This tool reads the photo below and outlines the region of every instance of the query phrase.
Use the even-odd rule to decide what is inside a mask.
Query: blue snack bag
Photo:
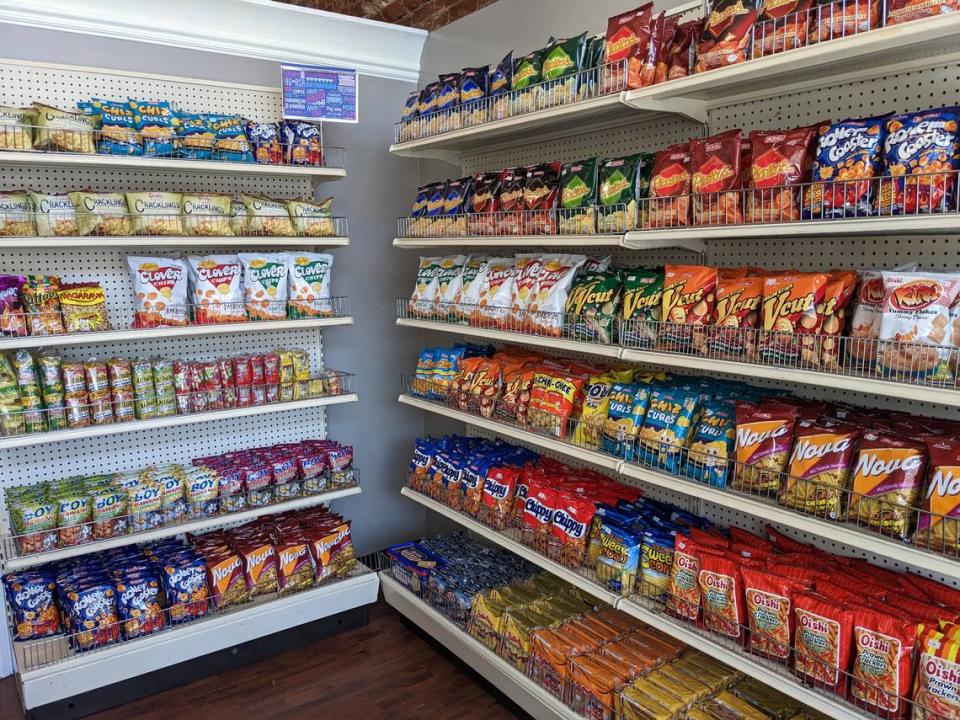
[[[641,568],[641,583],[638,591],[644,596],[659,598],[665,597],[669,586],[674,550],[674,532],[666,529],[648,529],[643,532],[640,564]]]
[[[169,102],[158,102],[142,101],[131,99],[129,105],[133,111],[136,119],[137,129],[141,136],[143,145],[143,156],[173,156],[175,147],[177,115]]]
[[[649,386],[637,384],[614,383],[610,391],[607,418],[604,422],[600,448],[605,452],[629,460],[633,460],[637,436],[643,424],[650,395]]]
[[[177,128],[177,155],[182,158],[207,160],[212,159],[215,134],[208,121],[206,114],[180,113],[178,117]]]
[[[94,98],[91,103],[93,110],[100,118],[100,130],[97,137],[97,152],[101,154],[133,156],[143,155],[144,150],[138,130],[138,125],[136,111],[130,102],[117,102],[101,100]]]
[[[735,410],[733,404],[727,401],[708,401],[703,407],[700,419],[688,450],[684,473],[690,477],[717,487],[724,487],[733,461],[736,426]]]
[[[637,462],[658,467],[675,474],[679,472],[685,447],[690,437],[697,414],[699,402],[699,393],[660,388],[655,388],[652,392],[644,424],[639,433],[636,456]]]
[[[214,159],[238,162],[254,162],[250,144],[247,138],[245,128],[246,122],[242,117],[235,115],[207,115],[207,121],[214,134],[214,140],[213,155]]]

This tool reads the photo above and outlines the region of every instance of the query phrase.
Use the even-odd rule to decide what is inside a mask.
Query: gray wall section
[[[419,335],[395,327],[394,298],[408,294],[414,284],[418,255],[392,248],[396,217],[407,214],[418,184],[418,162],[393,156],[386,151],[392,137],[392,128],[412,84],[364,76],[360,80],[360,124],[352,125],[329,124],[324,128],[327,145],[347,147],[347,179],[317,186],[317,195],[333,195],[335,212],[349,218],[351,246],[334,250],[333,293],[350,296],[355,326],[324,331],[325,362],[328,366],[357,373],[361,402],[328,410],[329,436],[354,445],[364,494],[336,502],[334,508],[352,520],[358,551],[367,552],[424,534],[425,510],[399,496],[416,437],[424,433],[424,415],[397,403],[400,373],[411,366],[422,344]],[[3,58],[75,65],[257,85],[279,86],[279,68],[277,63],[76,34],[3,26]]]

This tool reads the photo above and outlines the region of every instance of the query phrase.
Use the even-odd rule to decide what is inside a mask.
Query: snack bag
[[[588,235],[596,233],[596,207],[598,181],[598,158],[588,160],[564,164],[561,173],[559,203],[559,234],[576,235]]]
[[[293,200],[287,201],[287,209],[298,237],[332,237],[336,235],[336,230],[332,216],[332,196],[318,202],[311,202],[299,200]]]
[[[490,111],[490,120],[496,120],[504,119],[510,115],[510,94],[512,83],[514,64],[513,51],[509,51],[500,62],[490,72],[488,76],[488,92],[493,101]]]
[[[175,236],[184,234],[184,229],[181,217],[183,210],[182,195],[178,193],[156,192],[144,192],[142,193],[126,193],[127,206],[132,217],[132,230],[134,235],[158,235]]]
[[[461,293],[464,267],[468,259],[467,255],[455,255],[442,258],[440,262],[440,269],[437,279],[438,286],[434,316],[439,319],[446,319],[453,316],[456,306],[456,302]]]
[[[687,621],[699,622],[701,610],[700,606],[701,596],[699,578],[701,559],[705,551],[697,542],[678,531],[674,539],[674,549],[667,594],[666,609],[668,613]]]
[[[960,526],[957,519],[960,515],[960,492],[958,492],[958,480],[960,480],[960,442],[946,439],[940,439],[928,442],[929,464],[928,480],[920,508],[921,510],[916,531],[912,540],[920,546],[953,556],[960,550]]]
[[[280,138],[280,129],[278,123],[261,123],[248,120],[245,129],[246,136],[253,148],[254,158],[256,162],[264,164],[281,164],[283,160],[283,149]]]
[[[701,557],[698,580],[702,605],[704,626],[711,631],[738,641],[743,641],[745,618],[745,607],[743,583],[738,562],[722,554],[706,553]]]
[[[65,332],[59,298],[60,282],[58,277],[53,275],[27,275],[23,284],[20,288],[20,297],[25,313],[26,324],[31,336],[46,336],[63,334]]]
[[[39,103],[33,103],[36,126],[33,133],[33,150],[50,150],[79,153],[93,154],[95,150],[94,138],[96,121],[94,117],[80,112],[70,112]]]
[[[791,655],[791,642],[794,637],[795,615],[791,600],[793,595],[806,589],[808,584],[770,572],[744,565],[740,570],[743,581],[746,614],[748,621],[749,634],[747,647],[750,652],[785,663]]]
[[[941,630],[939,626],[929,627],[924,626],[917,639],[916,645],[917,663],[916,676],[913,688],[913,699],[914,703],[913,720],[934,720],[938,718],[952,716],[960,710],[960,638],[955,634],[956,626],[952,625]]]
[[[857,368],[872,368],[875,364],[882,321],[885,296],[885,290],[882,272],[877,270],[866,270],[861,275],[856,295],[850,327],[849,354],[851,363]]]
[[[485,287],[482,292],[479,305],[482,324],[489,327],[507,328],[512,307],[512,300],[516,291],[517,264],[515,259],[510,257],[488,259]],[[536,311],[531,308],[531,313]]]
[[[698,393],[658,388],[654,388],[651,394],[643,425],[638,435],[636,454],[637,462],[666,470],[676,475],[683,460],[685,449],[693,430],[693,424],[697,416],[700,397]]]
[[[207,120],[207,115],[180,112],[177,117],[176,134],[177,156],[189,159],[208,160],[212,158],[215,134]]]
[[[701,72],[743,62],[749,57],[752,28],[757,16],[756,4],[752,2],[744,3],[739,0],[716,0],[710,4],[710,10],[697,42],[695,72]]]
[[[534,389],[539,383],[544,388],[540,401],[534,405],[533,398],[528,413],[530,425],[534,428],[559,439],[566,439],[569,423],[573,416],[575,407],[579,404],[585,381],[584,377],[577,377],[563,373],[551,374],[537,372],[534,381]]]
[[[859,118],[819,127],[817,149],[813,159],[812,184],[805,188],[802,210],[802,219],[823,219],[868,216],[873,212],[874,177],[879,173],[886,132],[887,117]]]
[[[554,235],[558,233],[558,226],[556,220],[556,209],[560,191],[560,180],[562,165],[558,162],[551,162],[529,167],[524,182],[523,197],[525,214],[523,233],[527,235]]]
[[[675,17],[666,18],[663,49],[657,66],[656,77],[656,83],[688,76],[693,70],[693,57],[694,39],[699,37],[702,30],[703,20],[693,20],[683,23],[675,23]]]
[[[212,255],[202,257],[192,256],[188,257],[192,295],[194,321],[198,324],[241,322],[246,321],[246,310],[244,304],[242,285],[243,266],[237,257],[232,255]]]
[[[626,597],[634,593],[642,546],[642,536],[612,522],[604,521],[600,523],[598,538],[599,553],[595,568],[598,581],[607,588]]]
[[[175,137],[175,122],[176,114],[170,103],[165,101],[157,102],[130,100],[130,106],[134,111],[137,124],[137,129],[143,141],[143,155],[148,156],[161,156],[172,157],[174,153]]]
[[[821,367],[837,370],[840,365],[840,340],[836,339],[844,332],[849,306],[853,298],[859,278],[856,272],[852,271],[830,272],[825,291],[825,299],[823,311],[817,313],[820,317],[819,338],[803,338],[804,352],[810,347],[810,353],[818,359]],[[815,347],[819,342],[819,348]]]
[[[817,39],[820,42],[853,35],[869,31],[879,27],[880,19],[880,5],[879,0],[848,0],[842,3],[835,0],[820,0],[820,7],[817,11],[815,20]]]
[[[631,461],[635,455],[638,434],[643,426],[650,400],[650,387],[645,385],[615,382],[610,386],[606,417],[602,423],[601,449],[606,453]]]
[[[613,17],[608,20],[604,60],[600,83],[600,93],[605,94],[654,84],[658,57],[661,50],[664,17],[654,18],[653,3],[647,3],[639,8]]]
[[[217,160],[244,162],[253,162],[254,160],[250,144],[246,136],[245,127],[245,121],[242,117],[234,115],[227,115],[209,114],[206,119],[207,123],[214,134],[213,158]]]
[[[703,139],[692,139],[689,144],[691,177],[691,188],[694,195],[693,225],[741,224],[743,220],[740,189],[741,181],[740,156],[741,130],[734,130]]]
[[[746,221],[756,223],[794,222],[800,220],[799,185],[806,178],[810,163],[811,145],[816,131],[814,127],[803,127],[784,131],[751,131],[749,135],[751,162],[749,169],[749,187],[753,189],[747,193]]]
[[[77,234],[76,212],[68,194],[45,194],[29,191],[28,195],[36,226],[36,234],[41,237],[70,236]],[[6,222],[10,220],[9,211],[0,209],[4,214]]]
[[[661,307],[662,322],[658,339],[658,347],[664,350],[678,352],[690,352],[694,346],[694,339],[698,337],[693,326],[709,326],[714,313],[718,275],[716,268],[701,266],[666,265],[664,272],[664,282]]]
[[[286,202],[272,199],[264,196],[241,194],[241,198],[246,210],[247,215],[246,234],[272,237],[276,236],[291,237],[295,235],[294,226],[289,213]]]
[[[510,111],[514,115],[520,115],[542,109],[544,87],[540,85],[542,78],[543,48],[529,53],[516,59],[512,77]]]
[[[94,98],[92,102],[93,109],[100,116],[100,127],[96,144],[97,153],[115,155],[138,156],[143,154],[143,147],[137,131],[135,108],[129,103],[107,101]]]
[[[621,271],[623,289],[620,318],[617,326],[620,345],[643,349],[651,348],[655,345],[662,313],[663,270],[650,270],[642,269]]]
[[[323,166],[324,158],[322,143],[322,131],[320,125],[314,123],[301,121],[286,120],[281,122],[281,131],[284,153],[283,162],[290,165],[311,166]]]
[[[549,83],[545,99],[545,107],[551,107],[576,101],[578,88],[577,75],[580,70],[586,46],[586,32],[567,39],[555,39],[544,50],[541,76],[544,83]]]
[[[57,293],[65,333],[96,332],[105,331],[110,329],[106,306],[106,295],[100,283],[81,283],[60,285]]]
[[[779,489],[781,473],[786,469],[789,459],[798,412],[797,408],[776,403],[768,403],[758,406],[745,402],[737,402],[736,407],[736,435],[734,476],[732,486],[735,490],[769,495]]]
[[[556,254],[542,255],[542,265],[537,280],[536,297],[530,299],[526,312],[530,323],[529,331],[536,334],[560,337],[563,327],[563,315],[565,311],[568,295],[575,276],[586,260],[584,255]]]
[[[26,281],[26,277],[15,275],[0,275],[0,331],[3,335],[23,337],[27,335],[27,326],[23,308],[20,298],[20,290]]]
[[[468,223],[464,214],[467,208],[472,185],[472,178],[468,177],[455,180],[450,180],[445,184],[442,210],[443,216],[435,220],[434,234],[443,237],[464,237],[467,233]]]
[[[933,3],[914,0],[891,0],[887,7],[886,25],[895,25],[927,17],[941,16],[957,11],[960,7],[954,0],[937,0]]]
[[[441,264],[442,258],[436,257],[421,257],[417,275],[416,285],[408,305],[409,312],[416,317],[432,318],[439,291],[439,275],[442,269]]]
[[[249,321],[268,320],[282,320],[287,318],[288,280],[289,256],[284,254],[259,254],[241,253],[236,256],[243,266],[244,303]]]
[[[37,121],[37,110],[33,108],[20,108],[5,106],[0,106],[0,150],[30,150],[33,142],[33,131]]]
[[[818,335],[821,318],[817,309],[823,302],[829,276],[823,273],[793,274],[770,275],[764,280],[762,310],[763,323],[758,356],[762,362],[796,367],[802,361],[816,365],[819,361],[819,354],[814,350],[809,358],[804,355],[801,335]]]
[[[954,351],[949,345],[951,328],[950,311],[960,293],[960,274],[887,272],[881,273],[884,285],[883,314],[880,323],[877,351],[877,370],[882,376],[898,380],[952,382],[953,376],[949,358]]]
[[[473,191],[468,202],[467,234],[478,236],[497,235],[497,212],[500,208],[499,202],[501,175],[498,171],[489,173],[477,173],[473,179]]]
[[[288,318],[333,317],[334,311],[331,301],[330,278],[333,261],[333,256],[329,254],[302,253],[288,255],[288,277],[289,289]]]
[[[234,235],[230,220],[232,205],[232,198],[229,194],[209,193],[182,193],[183,231],[189,236],[214,236],[229,237]]]
[[[189,321],[187,310],[188,284],[187,264],[180,260],[173,259],[129,256],[127,259],[136,300],[134,320],[134,327],[143,328],[151,328],[165,326],[186,326]]]
[[[655,154],[650,185],[648,215],[642,225],[645,228],[664,228],[686,226],[690,224],[690,152],[688,142],[672,146]]]
[[[905,539],[909,536],[922,491],[926,461],[926,450],[921,443],[892,437],[873,432],[864,432],[860,441],[859,449],[852,472],[851,489],[846,515],[847,521],[896,538]]]
[[[698,424],[691,441],[684,466],[684,473],[695,479],[717,487],[725,487],[733,459],[736,434],[736,424],[735,409],[731,402],[711,400],[703,403]]]
[[[757,22],[753,27],[752,50],[752,58],[762,57],[781,52],[806,46],[811,20],[817,16],[810,10],[815,4],[814,0],[790,0],[786,2],[777,2],[777,0],[761,0]]]
[[[578,276],[567,299],[565,311],[565,336],[581,341],[605,344],[612,344],[617,311],[619,308],[622,289],[621,277],[619,271],[607,271]]]
[[[461,72],[459,78],[459,86],[461,110],[461,121],[463,127],[470,127],[488,122],[487,104],[483,101],[488,95],[488,84],[490,65],[480,67],[472,68],[464,68]]]
[[[916,620],[900,617],[895,613],[882,612],[863,608],[854,608],[855,618],[853,631],[850,694],[852,702],[885,718],[906,718],[911,705],[911,684],[915,646],[920,628]]]
[[[841,519],[857,434],[856,428],[842,426],[828,427],[801,423],[797,429],[787,472],[780,489],[778,502],[789,508],[830,520]]]
[[[709,357],[737,361],[753,361],[756,357],[756,329],[760,323],[760,312],[763,296],[764,278],[755,276],[741,278],[731,277],[721,272],[718,280],[713,325],[707,335],[705,352]]]
[[[32,640],[55,635],[61,632],[61,625],[56,598],[57,588],[56,578],[48,571],[37,569],[4,575],[3,581],[7,599],[7,606],[10,610],[13,620],[14,639],[20,641]]]
[[[249,232],[249,214],[246,206],[242,199],[238,197],[231,198],[230,213],[231,218],[230,223],[233,234],[239,236],[247,235]]]
[[[506,169],[501,172],[498,199],[499,209],[496,232],[497,235],[522,235],[524,231],[524,187],[527,175],[527,168]]]
[[[94,235],[121,236],[132,234],[126,197],[120,193],[68,192],[67,194],[75,209],[77,233],[82,236]]]
[[[599,448],[603,434],[604,425],[608,417],[611,392],[615,377],[609,373],[605,373],[592,376],[585,382],[583,406],[574,432],[573,443],[585,447]]]
[[[812,592],[799,592],[792,595],[797,627],[794,643],[794,671],[803,681],[831,691],[842,697],[846,695],[847,683],[846,670],[849,666],[853,629],[855,618],[854,611],[838,602]]]
[[[547,553],[549,558],[567,567],[578,568],[582,566],[586,549],[587,531],[591,525],[595,510],[595,504],[593,500],[568,493],[560,492],[555,502],[549,528],[550,536]]]
[[[488,262],[488,258],[484,256],[471,256],[465,265],[461,277],[461,290],[454,306],[454,318],[458,321],[474,325],[480,323],[480,299],[486,284]]]
[[[884,143],[885,174],[894,176],[892,180],[881,180],[877,203],[880,214],[907,214],[949,212],[955,208],[956,172],[960,166],[960,136],[957,129],[960,116],[957,110],[945,108],[905,114],[890,118],[886,124],[887,134]]]
[[[508,520],[511,516],[511,510],[513,503],[513,495],[516,487],[519,471],[508,468],[491,468],[484,481],[479,517],[480,522],[487,526],[498,530],[505,528]]]
[[[639,203],[647,198],[652,167],[652,156],[645,154],[637,154],[624,157],[606,159],[600,164],[597,181],[598,213],[598,233],[622,233],[636,228],[638,221]]]

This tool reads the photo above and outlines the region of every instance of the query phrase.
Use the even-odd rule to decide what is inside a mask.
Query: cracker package
[[[903,617],[895,611],[889,613],[863,608],[856,608],[852,642],[852,659],[850,687],[851,701],[880,717],[903,720],[908,715],[911,705],[912,689],[911,685],[915,646],[918,635],[918,624],[916,620]]]
[[[691,177],[691,187],[693,194],[693,225],[742,224],[743,218],[740,188],[741,180],[740,158],[741,152],[741,130],[733,130],[707,138],[691,140],[689,145]]]
[[[705,553],[701,559],[698,579],[703,610],[703,624],[708,630],[738,641],[742,641],[745,633],[745,605],[743,584],[738,561],[722,554]]]
[[[811,592],[800,592],[793,595],[793,601],[797,627],[794,644],[794,670],[802,680],[815,686],[834,692],[842,697],[847,693],[847,669],[849,665],[855,616],[852,610],[836,601]]]
[[[851,490],[846,513],[846,520],[879,533],[902,539],[909,537],[921,496],[926,464],[926,449],[921,443],[868,431],[863,433],[852,472]]]
[[[77,234],[76,210],[68,194],[43,194],[29,190],[28,195],[34,216],[37,235],[42,237],[71,236]]]
[[[121,236],[132,234],[127,201],[125,195],[120,193],[76,192],[67,193],[75,209],[77,233],[82,236],[94,235]]]
[[[751,161],[749,168],[749,186],[752,190],[746,194],[746,221],[756,223],[794,222],[800,220],[799,186],[806,178],[809,171],[811,147],[815,133],[815,127],[803,127],[784,131],[751,131],[749,135]]]
[[[287,312],[289,255],[283,254],[269,254],[241,253],[236,256],[243,265],[244,303],[250,321],[287,319]]]
[[[798,413],[797,408],[779,403],[769,402],[758,406],[745,402],[737,402],[736,407],[736,437],[735,454],[736,462],[732,486],[734,490],[770,495],[779,489],[781,474],[788,465]]]
[[[653,3],[647,3],[639,8],[610,18],[607,29],[604,62],[600,86],[602,94],[652,85],[655,81],[657,64],[662,47],[663,38],[664,18],[662,14],[655,16]]]
[[[815,353],[811,358],[804,358],[802,335],[815,335],[819,332],[821,317],[817,309],[823,302],[829,277],[823,273],[783,273],[769,276],[764,280],[762,310],[762,331],[758,355],[762,361],[796,367],[803,359],[816,365],[819,359]]]
[[[286,202],[269,198],[264,196],[241,194],[241,198],[247,213],[247,231],[250,235],[277,236],[290,237],[295,235],[294,226],[289,213]]]
[[[787,472],[780,489],[778,500],[780,504],[792,509],[830,520],[837,520],[841,518],[858,431],[852,427],[823,427],[815,424],[801,423],[797,429]]]
[[[697,41],[695,72],[701,72],[743,62],[749,57],[752,29],[757,16],[756,3],[739,0],[714,0],[710,5],[710,11],[705,21],[703,29]]]
[[[690,224],[690,152],[688,142],[672,146],[655,154],[649,191],[648,214],[642,225],[646,228],[665,228],[686,226]]]
[[[293,224],[297,237],[333,237],[336,233],[334,222],[332,218],[332,206],[333,198],[329,197],[318,202],[313,202],[298,200],[291,200],[286,202],[288,212]]]
[[[235,255],[210,255],[201,257],[193,256],[188,257],[194,321],[199,324],[242,322],[247,319],[242,286],[243,265]]]
[[[198,236],[229,237],[234,235],[231,219],[232,211],[232,198],[229,194],[211,193],[182,193],[183,226],[185,233],[189,236]]]
[[[960,294],[960,274],[889,272],[883,271],[882,276],[884,287],[883,315],[880,322],[877,353],[877,369],[885,377],[899,380],[952,382],[953,377],[949,356],[956,351],[949,345],[951,331],[950,310]]]
[[[561,173],[561,184],[559,204],[559,228],[560,234],[584,235],[596,233],[595,222],[598,162],[597,158],[588,160],[564,164]]]
[[[753,361],[756,356],[756,329],[760,324],[760,314],[763,295],[764,278],[755,276],[739,278],[725,274],[721,271],[718,278],[713,326],[706,337],[706,353],[709,357],[737,361]]]
[[[747,648],[750,652],[785,663],[791,655],[791,643],[794,636],[795,616],[791,601],[792,595],[805,589],[806,584],[765,570],[745,566],[741,568],[745,597],[747,624],[750,631]]]
[[[683,461],[685,449],[693,430],[693,425],[698,413],[699,393],[655,387],[652,392],[642,427],[638,435],[636,451],[636,461],[640,463],[664,469],[668,472],[677,474]]]
[[[177,236],[184,235],[184,229],[181,216],[183,211],[182,195],[178,193],[160,192],[143,192],[141,193],[126,193],[127,204],[132,220],[132,230],[134,235],[156,235]]]
[[[177,259],[129,256],[127,259],[132,283],[136,300],[134,322],[135,327],[149,328],[165,326],[186,326],[189,321],[187,310],[188,284],[188,275],[186,263]]]
[[[913,720],[935,720],[944,716],[950,717],[960,713],[960,637],[957,633],[957,626],[951,625],[941,629],[940,626],[924,627],[917,639],[916,648],[918,662],[913,690],[914,709]]]
[[[658,339],[658,347],[668,351],[689,352],[694,348],[695,326],[705,326],[710,324],[714,313],[718,275],[716,268],[701,266],[667,265],[665,269],[661,313],[662,321]]]
[[[622,292],[622,283],[619,271],[614,270],[581,275],[575,281],[567,299],[565,311],[565,335],[577,340],[609,344],[613,342],[614,326]]]
[[[960,490],[960,442],[945,439],[928,442],[929,464],[928,480],[921,504],[921,509],[914,541],[918,545],[955,556],[960,552]]]
[[[29,236],[34,234],[35,228],[32,205],[28,194],[24,192],[0,192],[0,236],[10,237],[17,236]]]
[[[33,133],[33,149],[51,150],[68,152],[93,154],[95,150],[94,136],[95,124],[94,116],[78,112],[71,112],[34,102],[36,128]]]
[[[620,319],[618,323],[619,339],[620,344],[636,348],[652,348],[656,343],[659,324],[662,318],[663,271],[642,269],[620,271],[623,285]]]
[[[684,469],[685,474],[695,479],[717,487],[726,487],[727,481],[732,464],[736,432],[736,418],[734,405],[728,401],[708,400],[703,403],[698,424],[691,440]]]
[[[5,106],[0,106],[0,150],[30,150],[33,142],[33,133],[37,118],[37,110],[33,108],[20,108]]]
[[[873,117],[861,119],[852,119],[830,125],[820,126],[812,172],[812,183],[803,192],[802,219],[824,219],[869,216],[873,211],[874,178],[879,174],[886,132],[887,117]]]

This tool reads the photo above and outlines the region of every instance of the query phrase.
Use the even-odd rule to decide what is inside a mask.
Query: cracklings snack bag
[[[188,284],[188,273],[186,263],[177,259],[142,257],[131,256],[127,259],[136,301],[135,308],[134,327],[147,328],[166,326],[186,326],[189,320],[187,310]]]
[[[244,267],[244,304],[250,321],[267,320],[281,320],[287,318],[288,276],[289,256],[282,254],[266,254],[243,253],[236,255]]]
[[[685,143],[672,146],[655,154],[649,192],[648,213],[642,225],[646,228],[665,228],[686,226],[690,224],[690,188],[691,184],[689,143]]]
[[[689,146],[692,190],[694,194],[693,225],[741,224],[744,220],[741,208],[740,177],[741,133],[739,129],[719,134],[708,138],[691,140]]]
[[[791,642],[794,636],[795,615],[791,601],[793,595],[808,588],[805,583],[764,570],[743,566],[741,570],[745,597],[745,608],[750,632],[747,647],[750,652],[786,663],[791,653]]]
[[[237,257],[232,255],[212,255],[201,257],[192,256],[188,258],[194,317],[194,321],[198,324],[241,322],[246,321],[246,312],[243,299],[242,283],[243,267]]]
[[[735,452],[736,462],[732,486],[734,490],[770,495],[779,489],[781,473],[786,469],[789,459],[798,412],[796,407],[770,401],[759,406],[740,401],[736,405],[736,439]]]

